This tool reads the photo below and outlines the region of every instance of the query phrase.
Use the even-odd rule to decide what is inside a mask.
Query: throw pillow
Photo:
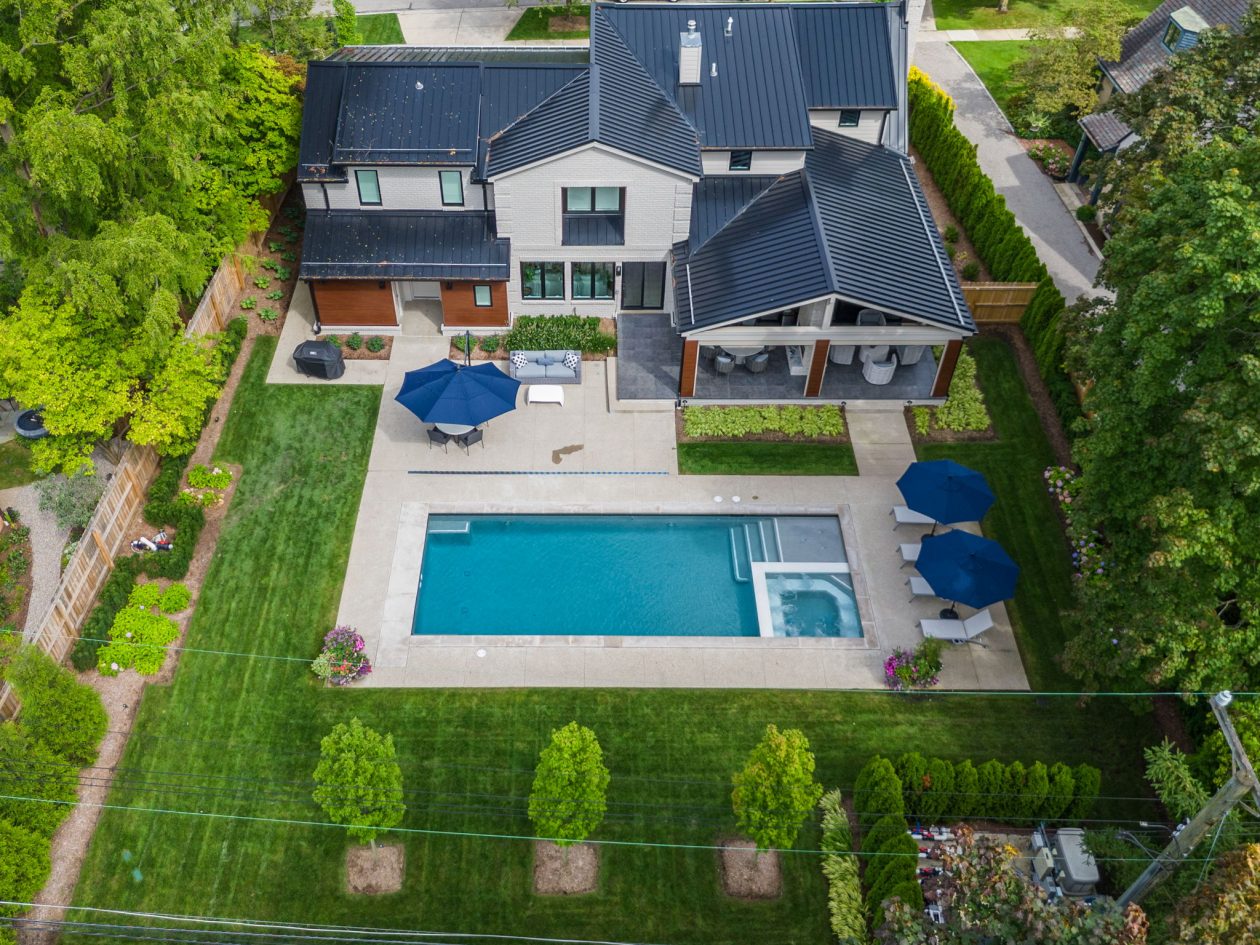
[[[580,355],[576,352],[569,352],[564,356],[563,363],[566,368],[576,371],[581,359]]]
[[[541,366],[546,367],[556,362],[548,356],[544,355],[538,359],[536,363]]]
[[[513,366],[519,369],[525,366],[528,362],[528,360],[524,354],[520,352],[516,352],[511,355],[510,359]]]

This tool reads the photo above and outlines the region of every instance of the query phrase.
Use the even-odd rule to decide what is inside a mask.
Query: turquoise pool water
[[[837,519],[823,516],[590,516],[582,515],[470,516],[436,515],[429,518],[412,634],[719,636],[759,636],[751,564],[762,561],[845,561]],[[837,628],[825,620],[815,620],[809,626]]]

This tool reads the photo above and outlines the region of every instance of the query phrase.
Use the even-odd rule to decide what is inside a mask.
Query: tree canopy
[[[732,805],[741,830],[754,840],[759,850],[792,847],[806,817],[818,802],[824,790],[814,777],[815,761],[804,733],[794,729],[779,731],[775,725],[769,724],[762,740],[751,752],[744,768],[733,775]]]
[[[611,776],[603,762],[602,749],[593,731],[574,722],[552,732],[550,743],[541,751],[529,800],[528,813],[539,836],[550,839],[563,846],[583,841],[602,823],[606,808],[606,791]]]
[[[348,833],[353,839],[374,844],[378,834],[399,824],[405,811],[401,770],[396,759],[392,736],[381,734],[362,724],[357,717],[347,723],[339,723],[321,742],[321,759],[314,772],[314,799],[334,822],[348,827]]]
[[[225,0],[0,0],[0,239],[4,278],[0,291],[0,351],[0,393],[30,406],[42,405],[45,425],[53,435],[35,444],[35,463],[41,469],[86,467],[94,443],[124,430],[133,412],[146,405],[148,429],[181,423],[159,415],[164,404],[177,405],[177,398],[149,396],[150,381],[191,365],[188,353],[173,344],[183,320],[219,260],[267,222],[256,197],[276,191],[295,160],[300,121],[298,86],[276,61],[255,48],[233,48],[227,27],[234,4]]]
[[[1239,36],[1211,32],[1194,48],[1173,58],[1171,68],[1123,106],[1122,113],[1147,140],[1121,152],[1108,174],[1113,230],[1099,278],[1116,299],[1078,306],[1069,316],[1071,366],[1091,383],[1084,405],[1089,417],[1075,454],[1082,470],[1077,513],[1098,531],[1106,547],[1103,566],[1079,580],[1079,632],[1068,648],[1068,666],[1088,682],[1187,690],[1245,688],[1260,666],[1260,337],[1260,150],[1254,107],[1244,104],[1260,84],[1260,15],[1252,13]]]

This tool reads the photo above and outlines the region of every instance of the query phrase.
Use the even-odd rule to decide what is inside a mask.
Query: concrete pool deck
[[[382,401],[337,617],[363,634],[375,670],[360,684],[375,687],[506,687],[883,688],[882,662],[894,646],[910,650],[921,641],[917,619],[935,616],[941,602],[911,599],[898,553],[898,543],[916,541],[927,529],[906,526],[894,531],[889,509],[900,501],[892,469],[851,477],[727,477],[678,475],[673,408],[620,410],[608,382],[613,363],[585,362],[582,384],[565,387],[565,405],[524,405],[487,425],[484,445],[470,450],[428,448],[423,425],[393,400],[404,372],[447,356],[445,338],[398,336],[383,382]],[[840,513],[849,510],[845,536],[849,557],[860,577],[859,603],[867,636],[863,639],[679,637],[414,637],[409,635],[427,513],[544,513],[629,514],[715,512],[729,514]],[[1025,689],[1029,688],[1004,606],[991,608],[996,626],[982,637],[985,645],[946,646],[940,686],[955,689]],[[494,575],[481,576],[470,585],[470,594],[495,593]],[[885,418],[865,419],[858,427],[902,423],[899,411]],[[676,587],[662,587],[686,606],[687,586],[681,574]]]

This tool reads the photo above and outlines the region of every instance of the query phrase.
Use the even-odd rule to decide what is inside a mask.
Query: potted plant
[[[312,671],[328,685],[346,686],[371,672],[371,664],[364,652],[365,644],[363,638],[349,626],[338,626],[325,635],[321,652],[312,663]]]

